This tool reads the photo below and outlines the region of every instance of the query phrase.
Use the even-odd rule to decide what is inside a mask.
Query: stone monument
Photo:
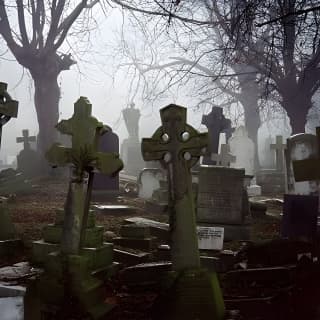
[[[205,125],[208,129],[209,139],[209,143],[206,155],[205,154],[203,158],[202,163],[208,165],[214,165],[216,164],[215,160],[211,159],[211,154],[217,154],[219,147],[219,139],[220,133],[226,133],[226,141],[228,144],[228,140],[231,136],[233,130],[231,126],[231,120],[224,117],[222,108],[213,105],[211,112],[207,115],[203,115],[201,123]]]
[[[117,154],[98,152],[100,136],[111,129],[100,122],[91,115],[91,105],[85,97],[81,97],[74,105],[74,115],[68,120],[61,120],[56,127],[61,133],[72,135],[72,147],[68,148],[56,143],[46,152],[46,157],[53,166],[72,166],[72,177],[70,178],[67,198],[65,203],[59,251],[54,251],[46,255],[44,263],[44,273],[28,287],[27,298],[29,302],[26,312],[25,319],[66,319],[77,318],[81,314],[83,318],[102,319],[112,306],[106,303],[102,287],[103,282],[95,277],[91,271],[97,267],[96,262],[100,261],[99,267],[109,267],[111,258],[110,245],[101,244],[101,231],[93,225],[89,218],[89,211],[93,179],[96,170],[107,175],[113,175],[122,169],[122,163]],[[57,224],[52,227],[53,235],[50,239],[50,233],[46,232],[47,240],[57,240]],[[32,301],[38,301],[37,306],[32,305]],[[45,242],[43,246],[45,252],[47,246]],[[98,257],[104,257],[102,261]]]
[[[17,143],[23,143],[23,148],[17,156],[17,170],[19,171],[28,178],[34,177],[40,174],[41,170],[38,168],[41,168],[40,156],[36,151],[32,149],[30,143],[36,143],[36,136],[29,136],[29,130],[25,129],[22,132],[22,137],[17,137],[16,140]]]
[[[142,158],[140,147],[139,134],[139,125],[140,113],[139,109],[136,109],[134,103],[131,103],[130,107],[126,108],[122,112],[124,119],[129,135],[127,139],[123,140],[120,153],[124,163],[124,172],[128,175],[138,177],[139,173],[144,167],[144,162]]]
[[[244,126],[239,126],[234,132],[232,136],[229,140],[230,150],[232,154],[236,157],[236,161],[230,165],[235,168],[244,168],[247,175],[254,175],[254,157],[255,149],[253,141],[248,137],[248,132]]]
[[[256,178],[257,182],[262,188],[263,193],[284,193],[286,189],[285,187],[286,181],[284,154],[287,145],[283,143],[283,136],[279,135],[275,137],[276,142],[271,144],[270,145],[270,150],[275,152],[275,157],[274,155],[276,165],[276,169],[262,169],[257,173]]]
[[[157,129],[151,138],[142,139],[142,153],[145,161],[159,160],[168,173],[169,192],[168,207],[170,223],[170,241],[172,265],[168,289],[156,300],[154,307],[154,319],[206,319],[211,318],[219,320],[224,318],[224,304],[217,277],[215,273],[209,274],[206,270],[200,269],[200,262],[192,187],[192,179],[190,169],[206,151],[208,140],[207,133],[200,133],[186,123],[186,108],[175,105],[170,105],[160,110],[162,126]]]

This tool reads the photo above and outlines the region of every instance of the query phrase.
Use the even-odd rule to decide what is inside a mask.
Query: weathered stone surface
[[[131,266],[143,263],[146,263],[150,258],[150,253],[142,252],[138,253],[134,253],[123,250],[115,249],[114,248],[113,253],[114,261],[120,262],[122,265],[127,266]]]
[[[92,207],[97,213],[109,215],[125,215],[136,214],[138,210],[137,208],[131,206],[123,205],[93,205]]]
[[[244,220],[243,203],[243,188],[244,169],[224,168],[222,167],[200,166],[197,214],[197,221],[203,223],[238,224],[242,224]]]
[[[284,193],[285,191],[285,173],[283,172],[279,172],[275,170],[271,169],[262,169],[256,174],[256,178],[257,184],[261,186],[261,189],[263,194],[267,194]]]
[[[136,238],[140,238],[142,239],[150,237],[150,228],[147,226],[139,225],[135,225],[129,224],[127,225],[122,225],[120,229],[120,235],[123,237]]]
[[[141,239],[141,238],[121,237],[117,237],[113,239],[113,243],[122,247],[142,250],[151,251],[154,247],[155,245],[154,238],[145,238]]]

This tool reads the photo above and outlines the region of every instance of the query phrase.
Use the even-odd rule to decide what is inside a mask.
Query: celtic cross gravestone
[[[157,311],[154,319],[205,319],[209,316],[215,319],[223,319],[224,307],[218,281],[215,274],[209,275],[200,268],[200,263],[195,214],[195,208],[192,191],[192,179],[190,169],[206,151],[208,140],[208,133],[200,133],[191,126],[186,123],[186,108],[175,105],[170,105],[160,110],[162,126],[157,129],[151,138],[143,138],[142,143],[142,153],[145,161],[151,161],[158,160],[167,171],[169,188],[168,208],[170,220],[170,245],[171,249],[172,269],[177,276],[172,287],[155,303],[155,310],[162,309],[161,318]]]

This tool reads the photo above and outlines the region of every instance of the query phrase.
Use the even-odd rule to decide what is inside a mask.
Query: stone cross
[[[276,167],[277,171],[283,172],[284,170],[284,151],[286,148],[286,144],[283,144],[283,139],[281,135],[277,135],[276,138],[276,143],[270,145],[270,149],[276,151]]]
[[[18,109],[18,102],[14,100],[12,100],[11,96],[8,94],[7,89],[7,84],[2,82],[0,82],[0,147],[1,145],[2,132],[2,128],[12,117],[16,118],[17,117]]]
[[[221,150],[220,154],[211,154],[211,160],[215,161],[217,166],[224,166],[229,167],[230,165],[230,163],[232,163],[236,161],[236,157],[231,154],[230,152],[230,148],[228,144],[222,144],[221,146]]]
[[[17,137],[16,140],[17,143],[24,143],[24,150],[30,150],[30,142],[35,142],[36,140],[36,136],[29,136],[29,130],[26,129],[22,131],[22,137]]]
[[[74,115],[68,120],[62,120],[55,126],[62,134],[72,135],[72,147],[68,148],[56,143],[46,152],[46,157],[51,164],[55,166],[61,166],[72,165],[73,169],[73,176],[69,183],[69,187],[67,199],[65,205],[65,215],[62,239],[61,244],[61,251],[66,254],[79,254],[84,232],[86,226],[89,208],[94,169],[106,175],[114,175],[122,169],[123,165],[117,153],[108,153],[98,152],[98,143],[101,135],[111,129],[90,115],[92,107],[86,97],[81,97],[74,105]],[[86,184],[85,179],[89,173],[89,180]]]
[[[295,180],[296,182],[307,181],[320,180],[320,127],[316,127],[316,131],[318,143],[318,158],[314,159],[296,160],[292,162]]]
[[[192,180],[190,169],[198,160],[201,155],[205,153],[208,141],[208,137],[207,133],[200,133],[191,126],[186,123],[186,117],[187,109],[183,107],[172,104],[160,110],[162,126],[157,129],[151,138],[146,138],[142,139],[142,154],[145,161],[150,161],[159,160],[168,173],[169,193],[169,208],[171,239],[171,253],[173,266],[173,270],[178,271],[190,268],[199,268],[200,264],[196,227],[196,223],[192,188]]]
[[[203,164],[212,165],[217,164],[211,158],[211,154],[213,153],[217,154],[219,147],[219,139],[220,133],[225,132],[226,134],[226,142],[231,136],[232,132],[231,123],[230,119],[226,119],[223,114],[223,109],[214,105],[211,112],[207,115],[203,115],[201,123],[205,125],[208,129],[209,139],[209,143],[207,153],[203,158]]]

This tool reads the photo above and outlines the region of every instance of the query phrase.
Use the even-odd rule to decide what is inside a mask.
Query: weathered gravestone
[[[205,125],[208,129],[209,138],[209,142],[207,152],[203,157],[202,163],[208,165],[214,165],[217,163],[211,158],[211,154],[217,154],[219,147],[219,139],[220,133],[226,133],[226,143],[231,136],[232,132],[231,121],[225,118],[223,114],[223,109],[219,107],[214,106],[209,114],[202,117],[202,121],[201,123]]]
[[[226,241],[233,240],[244,240],[249,238],[249,226],[246,221],[245,217],[248,213],[248,203],[247,194],[244,188],[244,182],[245,174],[244,169],[239,169],[224,167],[200,165],[197,205],[197,222],[204,226],[224,227],[224,238]]]
[[[147,200],[152,198],[153,192],[156,190],[160,189],[160,180],[164,180],[165,173],[163,169],[153,168],[144,168],[140,173],[138,179],[139,191],[138,193],[140,198]]]
[[[219,319],[224,319],[224,305],[216,273],[210,274],[200,268],[200,263],[193,196],[192,191],[192,181],[190,169],[206,151],[207,141],[207,134],[198,132],[192,127],[186,123],[186,108],[174,105],[170,105],[160,110],[162,126],[157,129],[151,138],[142,140],[142,153],[145,161],[158,160],[168,172],[169,192],[170,241],[172,265],[171,280],[171,285],[155,302],[153,319],[206,319],[210,318]]]
[[[285,170],[285,166],[284,153],[286,149],[286,144],[283,143],[283,137],[279,135],[275,138],[275,143],[270,143],[270,149],[269,153],[274,151],[274,157],[276,165],[276,169],[261,169],[257,174],[257,183],[261,185],[263,193],[281,193],[285,192],[286,186],[285,187],[286,182],[285,175],[286,175]]]
[[[61,240],[60,250],[49,253],[44,262],[44,272],[42,276],[28,287],[29,294],[28,299],[29,303],[26,313],[26,319],[67,319],[76,318],[80,316],[95,319],[102,319],[111,308],[105,301],[102,288],[102,282],[92,275],[92,266],[98,267],[95,262],[100,261],[100,268],[109,268],[112,260],[110,245],[105,245],[101,243],[102,234],[100,228],[95,228],[88,218],[94,172],[96,170],[108,175],[116,174],[122,167],[122,162],[116,154],[99,152],[98,147],[100,136],[110,129],[91,115],[91,105],[85,97],[81,97],[74,105],[74,115],[68,120],[62,120],[55,127],[64,134],[72,135],[72,149],[55,143],[45,155],[53,166],[72,166],[72,176],[70,180],[68,194],[65,204],[61,235]],[[51,226],[53,233],[50,238],[50,232],[46,233],[50,240],[57,240],[56,227]],[[33,306],[31,302],[38,302],[37,307]],[[43,245],[44,251],[46,250],[46,244]],[[99,260],[98,255],[104,257]],[[93,228],[90,233],[89,228]]]
[[[251,175],[254,174],[254,155],[255,149],[253,141],[248,137],[247,129],[243,126],[239,126],[234,132],[232,136],[229,140],[230,150],[231,152],[236,158],[235,162],[231,164],[231,167],[236,168],[244,168],[247,175]]]
[[[317,136],[310,134],[303,133],[294,135],[287,139],[287,148],[285,152],[286,162],[287,186],[287,194],[308,195],[318,195],[317,184],[316,180],[304,181],[297,181],[294,176],[293,167],[293,161],[300,160],[314,159],[318,157],[318,151]]]
[[[30,178],[37,176],[40,172],[40,159],[39,155],[36,151],[32,149],[30,143],[36,143],[36,136],[29,136],[29,130],[25,129],[22,132],[22,137],[17,137],[16,140],[17,143],[23,143],[23,148],[17,156],[17,170],[27,177]]]
[[[1,203],[0,208],[0,256],[11,255],[14,253],[16,248],[20,245],[20,241],[16,237],[14,225],[12,223],[11,218],[6,205]],[[17,117],[18,107],[18,102],[14,100],[10,96],[7,91],[7,84],[0,82],[0,147],[1,145],[2,131],[2,127],[13,117]]]
[[[221,147],[220,153],[218,154],[212,153],[211,156],[211,161],[212,159],[215,163],[215,165],[220,166],[230,167],[231,163],[233,163],[236,161],[236,157],[230,153],[230,148],[228,144],[222,144]]]
[[[125,108],[122,112],[124,119],[129,135],[127,139],[123,140],[121,147],[121,157],[124,163],[124,170],[126,174],[138,177],[139,173],[145,166],[144,162],[142,158],[140,147],[139,134],[139,123],[140,113],[139,109],[134,108],[135,104],[131,102],[130,108]]]
[[[112,196],[117,196],[119,193],[119,175],[118,173],[114,176],[111,177],[97,172],[94,176],[93,183],[92,200],[101,200],[107,197]],[[111,131],[107,131],[109,132],[104,133],[100,139],[98,150],[101,152],[112,153],[119,154],[119,139],[117,135]]]

